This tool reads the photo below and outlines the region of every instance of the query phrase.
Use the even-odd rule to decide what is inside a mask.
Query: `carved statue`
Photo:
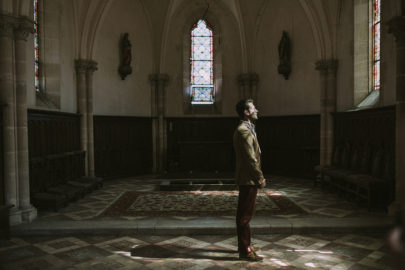
[[[129,34],[125,32],[121,39],[120,46],[120,63],[119,70],[118,70],[122,80],[124,80],[126,76],[132,73],[131,60],[132,60],[131,45],[131,44],[129,40]]]
[[[281,40],[280,41],[278,48],[279,58],[278,73],[283,75],[286,80],[287,80],[291,71],[291,67],[290,60],[291,49],[290,40],[286,31],[283,31]]]

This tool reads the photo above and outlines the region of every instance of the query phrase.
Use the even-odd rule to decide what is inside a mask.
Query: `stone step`
[[[63,235],[67,236],[78,235],[198,235],[231,235],[236,234],[235,223],[234,219],[221,217],[201,217],[187,220],[170,217],[156,217],[147,219],[131,220],[104,220],[100,219],[96,220],[72,221],[36,221],[11,227],[11,237],[32,236],[55,236]],[[320,233],[325,234],[348,233],[364,233],[387,232],[394,224],[394,217],[367,217],[345,218],[285,218],[255,217],[251,222],[252,234],[309,234]]]

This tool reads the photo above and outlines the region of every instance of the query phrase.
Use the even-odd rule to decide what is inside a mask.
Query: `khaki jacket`
[[[242,120],[234,133],[233,139],[233,143],[236,157],[236,174],[235,176],[237,185],[261,185],[264,179],[263,174],[261,170],[261,159],[260,157],[261,153],[258,141],[256,137],[248,123]]]

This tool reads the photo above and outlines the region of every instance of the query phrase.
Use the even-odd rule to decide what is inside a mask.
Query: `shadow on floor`
[[[182,259],[207,259],[212,260],[235,261],[239,261],[238,254],[236,250],[223,249],[209,248],[189,248],[171,245],[162,246],[152,245],[145,245],[143,246],[137,247],[131,250],[131,256],[136,257],[148,258],[161,259],[173,258]]]

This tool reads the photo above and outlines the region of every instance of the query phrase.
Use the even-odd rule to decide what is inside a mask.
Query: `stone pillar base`
[[[34,220],[37,216],[37,209],[33,206],[32,205],[28,208],[23,210],[21,210],[22,221],[25,222],[30,222]]]
[[[9,221],[11,226],[18,225],[24,223],[32,222],[37,216],[38,215],[37,210],[34,206],[31,205],[31,206],[27,208],[22,210],[13,208],[9,210]]]
[[[21,210],[20,210],[13,208],[9,210],[9,221],[11,226],[21,224],[22,222]]]

